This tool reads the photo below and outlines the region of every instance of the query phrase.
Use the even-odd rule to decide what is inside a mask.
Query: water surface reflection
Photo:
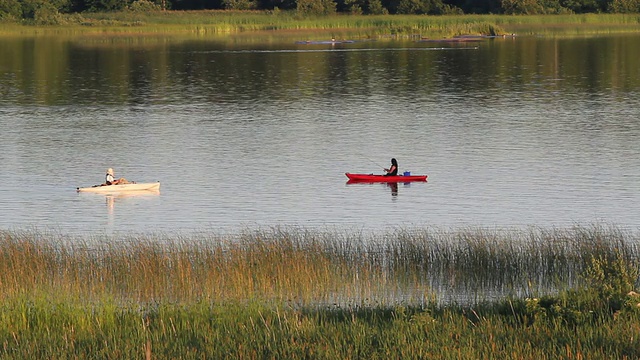
[[[71,233],[169,231],[191,231],[204,228],[233,229],[257,226],[294,225],[313,227],[381,228],[430,225],[460,227],[478,225],[493,227],[556,226],[607,221],[631,228],[640,228],[640,185],[636,180],[640,174],[640,66],[640,42],[636,35],[572,39],[521,38],[483,41],[471,50],[409,41],[365,42],[327,49],[289,43],[238,44],[196,39],[189,41],[117,41],[98,43],[76,38],[0,38],[0,130],[0,227],[55,227]],[[92,182],[110,165],[135,180],[163,181],[162,197],[94,200],[76,195],[72,188]],[[429,184],[344,186],[344,172],[371,173],[370,159],[385,163],[391,153],[413,173],[429,174]],[[65,183],[50,181],[61,173]]]

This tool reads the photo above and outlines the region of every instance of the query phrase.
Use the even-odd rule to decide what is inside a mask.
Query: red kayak
[[[401,175],[393,176],[389,176],[369,174],[360,174],[344,173],[349,178],[350,182],[404,182],[427,181],[427,175],[413,175],[405,176]]]

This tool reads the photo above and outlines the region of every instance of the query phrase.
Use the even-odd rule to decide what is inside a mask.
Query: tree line
[[[462,0],[0,0],[0,20],[11,21],[37,19],[39,14],[69,14],[91,12],[120,11],[126,10],[137,11],[170,10],[253,10],[294,11],[302,15],[329,15],[337,13],[356,14],[420,14],[437,15],[460,14],[551,14],[590,13],[640,13],[640,0]]]

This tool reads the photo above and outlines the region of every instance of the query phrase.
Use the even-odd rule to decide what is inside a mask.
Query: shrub
[[[256,1],[246,0],[222,0],[222,3],[225,9],[230,10],[250,10],[257,9],[258,5]]]
[[[584,286],[577,290],[569,291],[559,296],[547,296],[526,300],[526,313],[531,323],[542,321],[546,322],[576,325],[598,318],[617,316],[621,311],[634,312],[640,311],[640,294],[633,291],[639,274],[637,265],[625,259],[619,252],[613,257],[600,256],[591,258],[590,263],[582,276],[585,282]]]
[[[336,13],[336,3],[332,0],[298,0],[296,9],[299,15],[305,16],[309,16],[330,15]]]
[[[501,0],[502,8],[505,14],[512,14],[510,15],[519,14],[531,15],[538,14],[565,14],[572,13],[571,9],[563,6],[559,0]]]
[[[399,5],[398,3],[397,13],[402,14],[426,14],[429,10],[428,4],[421,0],[400,0]]]
[[[368,12],[369,14],[378,15],[386,15],[389,13],[387,9],[383,6],[381,0],[368,0]]]
[[[608,11],[612,13],[636,13],[640,12],[640,0],[614,0],[609,3]]]
[[[102,11],[118,11],[127,9],[129,2],[128,0],[87,0],[87,4],[89,11],[97,12]]]
[[[442,4],[444,5],[438,7],[438,10],[439,14],[444,15],[463,15],[464,13],[462,9],[456,6],[454,6],[447,4]]]
[[[128,10],[141,13],[148,12],[158,11],[162,10],[161,6],[150,1],[146,0],[137,0],[132,3],[128,6]]]
[[[598,297],[601,301],[609,310],[614,312],[621,309],[626,300],[628,294],[634,290],[635,284],[638,277],[638,268],[630,262],[624,259],[620,253],[617,253],[615,258],[609,258],[602,256],[592,258],[590,266],[586,270],[584,275],[587,285],[587,289],[591,291],[593,295]]]
[[[45,2],[38,7],[34,12],[34,22],[39,25],[59,25],[63,23],[63,19],[61,15],[53,4]]]
[[[9,20],[20,19],[22,16],[22,9],[20,3],[16,0],[0,0],[0,19]]]
[[[352,15],[361,15],[363,14],[363,10],[361,5],[359,1],[355,0],[344,0],[344,4],[348,13]]]

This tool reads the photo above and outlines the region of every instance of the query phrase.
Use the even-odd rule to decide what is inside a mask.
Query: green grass
[[[302,36],[309,39],[335,37],[377,38],[383,36],[418,36],[435,38],[469,34],[496,35],[516,33],[520,35],[541,34],[577,35],[584,34],[602,34],[639,31],[640,15],[609,14],[509,16],[497,15],[420,16],[416,15],[340,15],[310,18],[297,16],[294,12],[222,11],[182,11],[130,12],[86,13],[60,16],[59,25],[47,26],[8,24],[0,25],[0,34],[67,34],[71,35],[94,34],[143,34],[188,34],[192,36],[208,36],[247,33],[258,35],[265,32],[270,34],[277,33],[283,36]]]
[[[382,234],[282,228],[241,232],[236,234],[164,235],[131,235],[120,237],[82,238],[32,231],[0,231],[0,358],[113,359],[149,358],[160,359],[242,358],[439,359],[555,359],[559,358],[618,359],[640,357],[640,296],[632,291],[636,285],[640,255],[638,235],[613,227],[595,226],[558,229],[493,230],[476,228],[452,230],[432,229],[401,229]],[[476,292],[475,283],[501,288],[507,283],[545,283],[540,292],[460,303],[434,301],[436,291],[429,286],[445,280],[444,291]]]
[[[633,309],[624,310],[615,317],[582,321],[578,324],[568,324],[561,321],[529,321],[520,303],[505,303],[500,306],[469,308],[418,308],[414,307],[326,309],[297,309],[284,306],[270,306],[258,303],[192,304],[187,306],[168,303],[145,306],[116,306],[106,301],[92,306],[66,302],[56,303],[46,299],[26,300],[15,299],[3,302],[0,323],[0,356],[4,359],[45,358],[68,359],[132,359],[136,358],[173,359],[231,358],[236,359],[426,359],[572,359],[634,359],[640,356],[640,342],[637,335],[640,329],[638,312]]]

